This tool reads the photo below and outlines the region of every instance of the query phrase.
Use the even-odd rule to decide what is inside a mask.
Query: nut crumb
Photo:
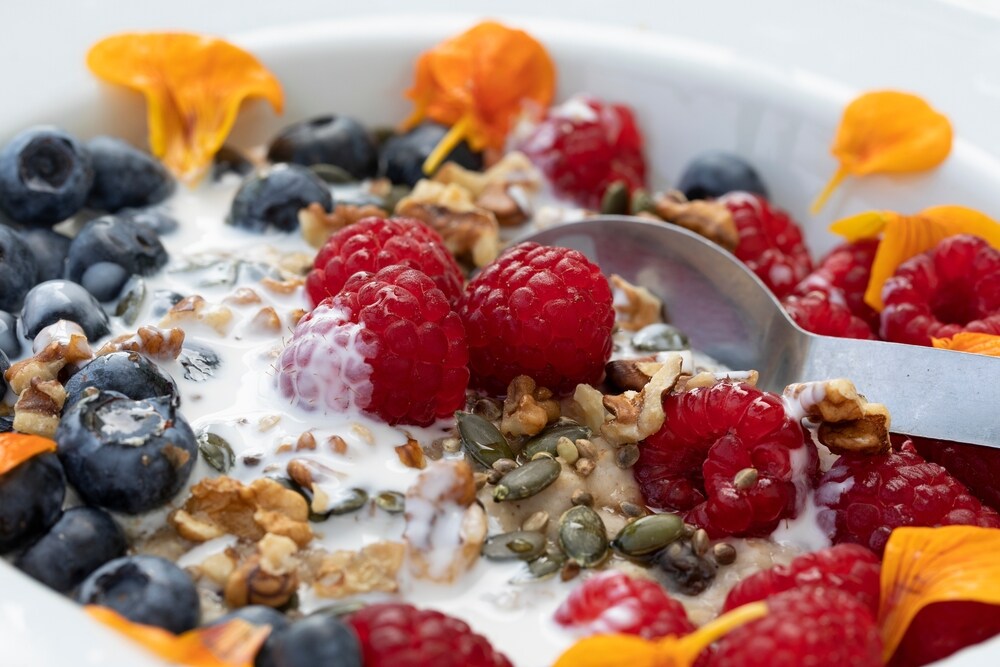
[[[140,353],[152,359],[166,361],[177,359],[181,353],[185,337],[185,332],[179,328],[162,329],[154,326],[142,326],[133,334],[124,334],[109,341],[99,349],[96,356],[102,356],[119,351],[127,351]]]
[[[542,431],[548,423],[560,417],[560,406],[549,389],[537,386],[533,379],[523,374],[513,379],[509,385],[503,407],[500,429],[505,434],[514,436],[527,435],[535,435]]]
[[[627,331],[637,331],[651,324],[662,322],[664,309],[662,301],[646,288],[633,285],[617,274],[613,274],[610,279],[613,286],[624,294],[626,300],[626,304],[614,305],[617,314],[616,323],[618,327]]]
[[[321,248],[332,235],[341,229],[368,217],[376,217],[383,218],[388,217],[388,212],[381,208],[373,205],[362,205],[338,204],[329,214],[319,203],[313,203],[298,212],[298,217],[302,236],[313,248]]]

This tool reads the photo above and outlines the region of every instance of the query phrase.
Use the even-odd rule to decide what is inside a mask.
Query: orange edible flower
[[[487,21],[478,24],[462,34],[444,41],[421,55],[416,63],[414,86],[405,94],[415,103],[415,110],[403,125],[408,129],[427,117],[452,128],[424,163],[424,173],[431,174],[453,148],[464,139],[477,151],[486,148],[502,149],[512,125],[526,103],[545,108],[551,104],[555,88],[555,65],[544,47],[524,31],[509,28],[497,22]]]
[[[22,463],[39,454],[56,451],[56,442],[48,438],[32,435],[8,432],[0,434],[0,475],[7,473]]]
[[[924,100],[912,94],[894,91],[876,91],[859,95],[845,109],[830,151],[841,165],[812,205],[812,214],[818,213],[837,186],[849,175],[858,176],[880,173],[911,173],[932,169],[945,160],[950,153],[953,133],[949,119],[935,110]]]
[[[1000,249],[1000,223],[976,210],[960,206],[940,206],[928,208],[915,215],[905,215],[889,211],[870,211],[837,221],[830,227],[830,231],[843,237],[850,242],[882,235],[874,260],[870,278],[865,294],[865,302],[880,312],[884,306],[881,296],[883,285],[895,272],[901,264],[912,257],[929,250],[945,238],[959,234],[971,234],[982,238],[995,248]]]
[[[234,124],[241,104],[245,99],[261,97],[269,101],[276,112],[282,113],[283,93],[279,81],[253,55],[219,38],[187,33],[146,33],[125,33],[106,38],[93,46],[87,54],[87,64],[92,73],[104,81],[124,86],[143,94],[146,99],[150,150],[179,178],[188,182],[196,182],[222,145]]]
[[[255,655],[271,632],[269,625],[257,626],[240,619],[234,619],[222,624],[194,629],[179,635],[175,635],[161,628],[131,622],[116,612],[106,607],[87,605],[84,610],[93,618],[130,638],[165,660],[189,667],[252,667]]]
[[[949,338],[932,338],[932,344],[935,348],[1000,357],[1000,335],[972,332],[961,332]]]

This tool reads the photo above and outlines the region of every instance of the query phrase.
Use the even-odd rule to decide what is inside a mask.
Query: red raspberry
[[[781,519],[795,516],[816,474],[818,461],[815,445],[807,438],[798,422],[787,415],[780,397],[741,383],[720,382],[712,386],[666,396],[662,402],[667,417],[661,429],[640,444],[640,456],[633,471],[648,505],[673,510],[689,510],[689,520],[707,529],[713,535],[765,536],[773,532]],[[757,477],[752,482],[744,475],[738,488],[735,479],[737,473],[751,468]]]
[[[523,243],[509,249],[469,282],[459,310],[467,331],[473,386],[498,394],[505,393],[510,381],[520,375],[529,375],[540,385],[559,393],[569,393],[580,383],[594,384],[600,381],[612,347],[611,334],[615,318],[610,287],[597,266],[576,250]]]
[[[852,314],[866,322],[873,332],[877,332],[879,325],[879,314],[863,300],[869,282],[872,264],[879,245],[879,239],[863,239],[858,241],[837,246],[819,262],[815,270],[806,277],[793,289],[792,295],[803,296],[815,291],[823,292],[836,304],[846,306]]]
[[[881,564],[879,558],[866,548],[855,544],[842,544],[796,557],[787,567],[781,565],[755,573],[740,581],[728,594],[722,611],[728,611],[744,604],[770,598],[777,594],[791,589],[817,586],[833,588],[849,593],[868,608],[875,617],[878,613]]]
[[[881,331],[883,338],[890,341],[930,346],[932,337],[949,337],[963,331],[1000,334],[1000,252],[993,248],[983,239],[969,235],[957,235],[943,240],[930,250],[907,260],[884,285],[882,295],[885,306],[881,315]]]
[[[356,408],[369,412],[391,424],[402,423],[427,425],[454,412],[464,404],[469,372],[467,367],[468,351],[461,319],[452,310],[443,292],[421,271],[394,264],[375,273],[360,272],[351,277],[337,295],[323,301],[299,322],[278,363],[278,382],[282,393],[303,408],[340,411]]]
[[[832,588],[812,587],[786,591],[767,600],[768,612],[766,616],[735,629],[721,639],[716,652],[709,661],[709,667],[881,667],[882,644],[878,629],[868,608],[848,593]]]
[[[789,295],[782,300],[782,305],[795,322],[805,330],[822,335],[859,339],[877,339],[866,322],[852,314],[848,308],[832,301],[826,292],[814,291],[803,296]]]
[[[695,627],[688,619],[683,605],[668,596],[661,586],[652,580],[633,578],[620,571],[606,571],[590,577],[574,589],[556,611],[555,620],[561,625],[582,630],[587,634],[609,634],[620,633],[638,635],[648,639],[663,637],[668,635],[683,636],[694,631]]]
[[[464,280],[461,270],[436,231],[418,220],[403,218],[386,219],[369,217],[341,229],[331,236],[316,256],[313,269],[306,279],[306,289],[314,306],[324,299],[337,294],[351,276],[360,271],[374,272],[393,264],[401,264],[423,271],[454,305],[461,296]]]
[[[889,663],[889,667],[917,667],[935,662],[948,656],[963,648],[979,643],[1000,633],[1000,606],[983,603],[965,601],[961,602],[944,602],[932,604],[922,609],[910,624],[904,637]]]
[[[346,620],[354,629],[361,643],[364,667],[511,667],[511,661],[491,646],[487,639],[472,631],[468,625],[460,620],[437,611],[417,609],[411,605],[398,603],[381,603],[367,606],[349,616]]]
[[[969,493],[966,487],[939,465],[925,461],[908,440],[899,451],[883,455],[846,454],[840,457],[823,477],[816,493],[820,525],[836,543],[860,543],[881,556],[892,529],[902,526],[932,527],[958,524],[1000,528],[1000,516]]]
[[[981,501],[994,509],[1000,508],[1000,449],[990,447],[956,443],[948,441],[913,437],[912,441],[918,453],[928,461],[941,465],[952,475],[962,483]]]
[[[732,215],[739,233],[739,241],[734,254],[757,274],[779,299],[785,296],[812,270],[812,263],[799,226],[782,210],[769,204],[767,200],[758,195],[736,191],[725,195],[717,201],[726,205]]]
[[[603,195],[608,186],[617,181],[623,181],[630,190],[645,187],[646,167],[642,152],[643,140],[631,109],[623,105],[610,105],[593,98],[578,96],[550,110],[547,116],[519,147],[548,178],[557,194],[568,198],[582,206],[598,209]]]

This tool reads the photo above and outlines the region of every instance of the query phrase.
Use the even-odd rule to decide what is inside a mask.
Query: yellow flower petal
[[[1000,335],[971,332],[961,332],[949,338],[932,338],[932,344],[935,348],[1000,357]]]

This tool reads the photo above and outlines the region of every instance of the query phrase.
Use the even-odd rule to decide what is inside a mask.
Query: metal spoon
[[[687,334],[693,348],[702,351],[733,370],[755,369],[760,372],[760,387],[777,393],[790,383],[848,377],[871,400],[888,405],[893,432],[1000,447],[1000,358],[885,342],[844,339],[816,335],[802,330],[790,319],[764,284],[731,254],[706,239],[677,226],[622,216],[600,216],[543,230],[520,240],[577,249],[596,262],[607,276],[615,272],[632,283],[646,287],[663,299],[671,322]]]

